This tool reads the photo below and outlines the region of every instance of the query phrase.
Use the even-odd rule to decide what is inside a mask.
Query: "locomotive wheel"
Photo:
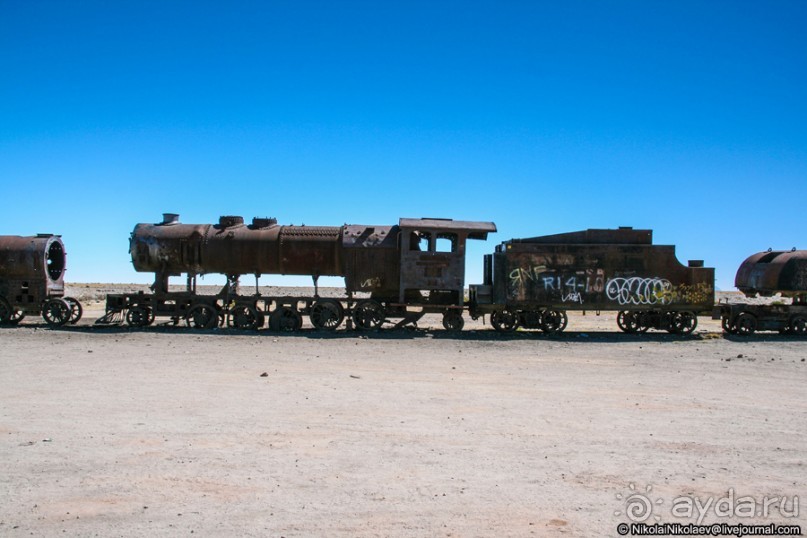
[[[724,331],[728,333],[732,333],[734,332],[734,328],[732,324],[730,322],[730,317],[731,316],[725,315],[721,317],[721,326]]]
[[[0,324],[8,324],[12,323],[12,319],[15,313],[10,304],[4,297],[0,297]]]
[[[83,314],[83,309],[80,303],[77,299],[70,297],[64,297],[64,300],[70,305],[71,309],[71,314],[70,318],[69,323],[74,325],[80,320]]]
[[[796,315],[791,318],[789,325],[790,333],[802,336],[807,334],[807,317],[800,315]]]
[[[0,325],[17,325],[25,316],[22,310],[15,309],[4,297],[0,297]]]
[[[42,311],[43,319],[52,327],[57,327],[62,326],[70,321],[72,313],[72,308],[64,299],[58,298],[52,298],[45,301]]]
[[[549,334],[554,334],[562,332],[566,327],[568,323],[568,316],[563,310],[547,310],[542,314],[541,327],[543,331]]]
[[[356,328],[362,330],[367,330],[380,328],[386,318],[386,314],[382,305],[377,301],[370,299],[361,301],[353,308],[352,318]]]
[[[464,320],[461,312],[454,310],[448,310],[444,312],[442,322],[443,326],[447,331],[458,332],[462,331],[464,324]]]
[[[344,310],[340,302],[332,299],[320,299],[311,308],[309,316],[311,323],[316,329],[323,330],[334,330],[344,321]]]
[[[262,326],[264,319],[260,312],[253,305],[238,305],[230,313],[231,323],[235,328],[245,330],[255,330]]]
[[[693,312],[687,311],[678,312],[672,313],[672,318],[669,330],[670,333],[685,335],[691,334],[697,326],[697,317]]]
[[[149,325],[153,321],[154,317],[150,308],[143,306],[136,305],[128,309],[126,316],[127,324],[133,327],[141,327]]]
[[[737,317],[735,324],[735,334],[746,336],[753,334],[757,328],[757,320],[755,316],[747,312],[742,312]]]
[[[516,314],[508,310],[502,310],[500,311],[496,311],[491,314],[491,323],[496,331],[504,333],[514,331],[518,326],[518,318]]]
[[[219,319],[217,312],[212,306],[205,304],[197,304],[188,311],[185,317],[186,323],[189,327],[197,329],[212,329],[217,326]]]
[[[299,330],[302,326],[302,318],[297,310],[287,306],[283,306],[273,311],[270,317],[270,328],[275,331],[281,331],[290,332]]]
[[[639,329],[639,319],[637,314],[631,311],[619,311],[617,318],[617,324],[622,331],[628,333],[636,333]]]

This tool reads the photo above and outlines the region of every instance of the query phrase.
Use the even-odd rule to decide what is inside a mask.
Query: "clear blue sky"
[[[717,287],[731,289],[737,265],[749,254],[770,247],[807,249],[805,214],[807,200],[807,1],[435,1],[367,2],[42,1],[0,0],[0,234],[61,233],[69,254],[68,281],[147,282],[150,277],[134,273],[128,255],[128,235],[136,222],[157,222],[162,212],[179,212],[183,222],[215,222],[220,214],[277,217],[280,223],[338,225],[343,223],[392,224],[400,217],[432,216],[497,222],[499,233],[469,251],[469,282],[481,279],[481,256],[501,240],[598,227],[634,226],[654,229],[656,242],[677,245],[680,260],[700,259],[717,268]]]

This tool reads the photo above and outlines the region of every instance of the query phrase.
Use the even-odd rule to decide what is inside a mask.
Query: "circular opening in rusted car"
[[[57,280],[62,276],[65,266],[65,256],[63,247],[61,243],[56,240],[49,245],[46,255],[46,265],[48,274],[51,280]]]

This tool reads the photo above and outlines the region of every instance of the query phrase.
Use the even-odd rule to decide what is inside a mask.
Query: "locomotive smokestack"
[[[162,225],[170,225],[179,223],[179,214],[171,213],[163,213],[163,218]]]

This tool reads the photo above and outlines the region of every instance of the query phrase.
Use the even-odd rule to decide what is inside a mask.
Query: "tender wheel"
[[[230,313],[231,323],[235,328],[245,330],[255,330],[262,326],[264,319],[261,313],[253,305],[237,305]]]
[[[789,325],[790,333],[802,336],[807,335],[807,317],[800,315],[796,315],[791,318]]]
[[[8,324],[12,323],[12,319],[15,313],[9,302],[3,297],[0,297],[0,324]]]
[[[757,328],[757,320],[755,316],[747,312],[742,312],[737,316],[735,324],[735,333],[739,335],[745,336],[753,334]]]
[[[74,325],[81,319],[83,312],[82,306],[78,300],[74,298],[70,297],[64,297],[64,300],[70,305],[71,309],[71,314],[70,318],[69,323]]]
[[[377,329],[382,325],[386,317],[384,307],[377,301],[371,299],[360,301],[353,309],[352,318],[356,328],[362,330]]]
[[[10,319],[8,323],[14,325],[18,324],[21,321],[25,318],[25,314],[20,310],[14,310]]]
[[[321,330],[335,330],[341,324],[344,319],[344,309],[339,301],[331,299],[321,299],[314,303],[309,314],[310,321],[315,328]]]
[[[638,313],[631,311],[619,311],[617,318],[617,324],[622,331],[628,333],[635,333],[639,331],[641,327]]]
[[[444,312],[442,322],[444,328],[448,331],[457,332],[462,331],[464,324],[464,320],[461,311],[453,310],[449,310]]]
[[[728,333],[733,333],[735,332],[735,328],[730,322],[730,316],[728,315],[723,315],[721,318],[721,326],[724,331]]]
[[[129,308],[126,314],[126,318],[127,324],[133,327],[141,327],[149,325],[154,319],[151,309],[145,306],[136,305],[130,308]]]
[[[62,326],[69,322],[71,317],[72,311],[71,306],[64,299],[58,298],[50,298],[43,304],[42,315],[47,324],[53,327],[57,327]]]
[[[518,326],[518,319],[516,314],[508,310],[503,310],[501,311],[496,311],[491,314],[491,323],[496,331],[505,333],[514,331]]]
[[[566,327],[568,323],[568,317],[564,310],[547,310],[542,314],[541,327],[543,331],[549,334],[561,333]]]
[[[650,329],[652,317],[651,313],[645,312],[635,312],[634,315],[636,319],[636,332],[641,333],[645,333]]]
[[[273,311],[270,317],[270,328],[275,331],[281,331],[290,332],[299,330],[302,326],[302,318],[297,310],[287,306],[283,306]]]
[[[697,326],[697,317],[693,312],[687,311],[678,312],[672,313],[672,317],[669,332],[677,334],[686,335],[691,334]]]
[[[216,311],[212,306],[205,304],[197,304],[188,311],[185,317],[186,323],[189,327],[197,329],[212,329],[216,327],[219,321],[218,313]]]

